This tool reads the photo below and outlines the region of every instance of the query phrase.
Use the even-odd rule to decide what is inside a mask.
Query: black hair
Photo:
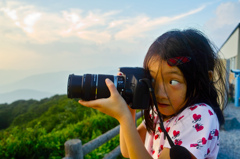
[[[225,78],[224,74],[226,69],[222,61],[217,53],[218,52],[216,48],[204,34],[198,30],[194,29],[189,29],[185,30],[173,30],[165,33],[156,39],[150,47],[145,57],[144,62],[144,69],[148,70],[149,63],[151,59],[157,56],[166,61],[171,58],[180,57],[189,57],[191,58],[190,62],[178,65],[177,66],[183,74],[186,81],[187,86],[186,97],[186,103],[183,109],[194,104],[199,103],[205,103],[212,107],[218,118],[220,125],[224,124],[224,118],[222,110],[226,107],[227,101],[225,103],[225,96],[227,93],[227,89],[225,83]],[[151,103],[150,109],[144,111],[145,122],[148,130],[151,131],[155,131],[154,128],[153,120],[150,115],[150,112],[153,107]],[[209,76],[209,71],[213,72],[213,76]]]

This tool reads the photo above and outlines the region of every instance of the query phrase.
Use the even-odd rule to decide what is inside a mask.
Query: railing
[[[121,125],[119,125],[114,128],[110,130],[102,135],[91,141],[83,145],[80,139],[73,139],[66,141],[64,145],[65,147],[65,157],[62,159],[83,159],[85,155],[89,153],[100,146],[119,134],[120,126]],[[104,159],[113,159],[120,155],[120,146],[119,146],[109,153],[110,154],[105,155]],[[138,112],[136,115],[136,120],[140,118],[141,116],[141,112]]]

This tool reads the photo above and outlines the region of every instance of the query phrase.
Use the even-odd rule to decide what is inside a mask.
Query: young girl
[[[150,74],[152,78],[152,85],[155,91],[157,105],[151,104],[148,110],[144,111],[145,120],[135,129],[135,110],[129,109],[126,103],[116,89],[113,83],[108,79],[105,80],[111,94],[109,98],[93,100],[94,101],[79,101],[80,104],[97,109],[117,119],[120,124],[120,144],[122,156],[136,159],[159,158],[170,158],[170,153],[171,147],[160,126],[160,117],[163,121],[164,128],[174,144],[184,147],[191,156],[198,159],[205,158],[211,159],[216,158],[219,150],[219,126],[224,123],[224,116],[219,106],[223,107],[226,92],[223,75],[224,69],[222,64],[209,41],[201,32],[191,29],[181,31],[177,30],[167,32],[156,39],[150,47],[144,60],[144,67]],[[157,116],[157,111],[154,106],[157,106],[161,116]]]

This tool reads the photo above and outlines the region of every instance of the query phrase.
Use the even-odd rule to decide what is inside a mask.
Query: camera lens
[[[97,75],[88,74],[84,74],[83,76],[82,87],[83,92],[82,99],[86,100],[89,101],[87,100],[91,100],[95,99],[96,89],[97,79]]]
[[[82,92],[83,94],[82,89],[82,76],[77,76],[73,74],[71,74],[70,76],[69,74],[68,83],[67,92],[68,98],[78,98],[82,96],[83,95]]]
[[[114,76],[112,75],[103,75],[89,74],[85,74],[82,76],[71,74],[68,79],[68,98],[80,98],[87,101],[95,99],[104,98],[106,98],[110,96],[110,93],[105,83],[105,79],[108,78],[112,81],[114,82]]]

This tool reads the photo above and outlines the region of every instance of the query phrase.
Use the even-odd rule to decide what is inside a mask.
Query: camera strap
[[[148,85],[149,91],[151,94],[154,104],[158,114],[157,114],[159,118],[160,122],[160,127],[161,129],[164,133],[164,139],[167,137],[169,143],[172,148],[174,145],[174,144],[167,132],[165,128],[164,128],[162,116],[160,113],[159,108],[158,110],[156,98],[154,92],[154,90],[151,84],[150,83],[149,79],[140,79],[143,81]]]

